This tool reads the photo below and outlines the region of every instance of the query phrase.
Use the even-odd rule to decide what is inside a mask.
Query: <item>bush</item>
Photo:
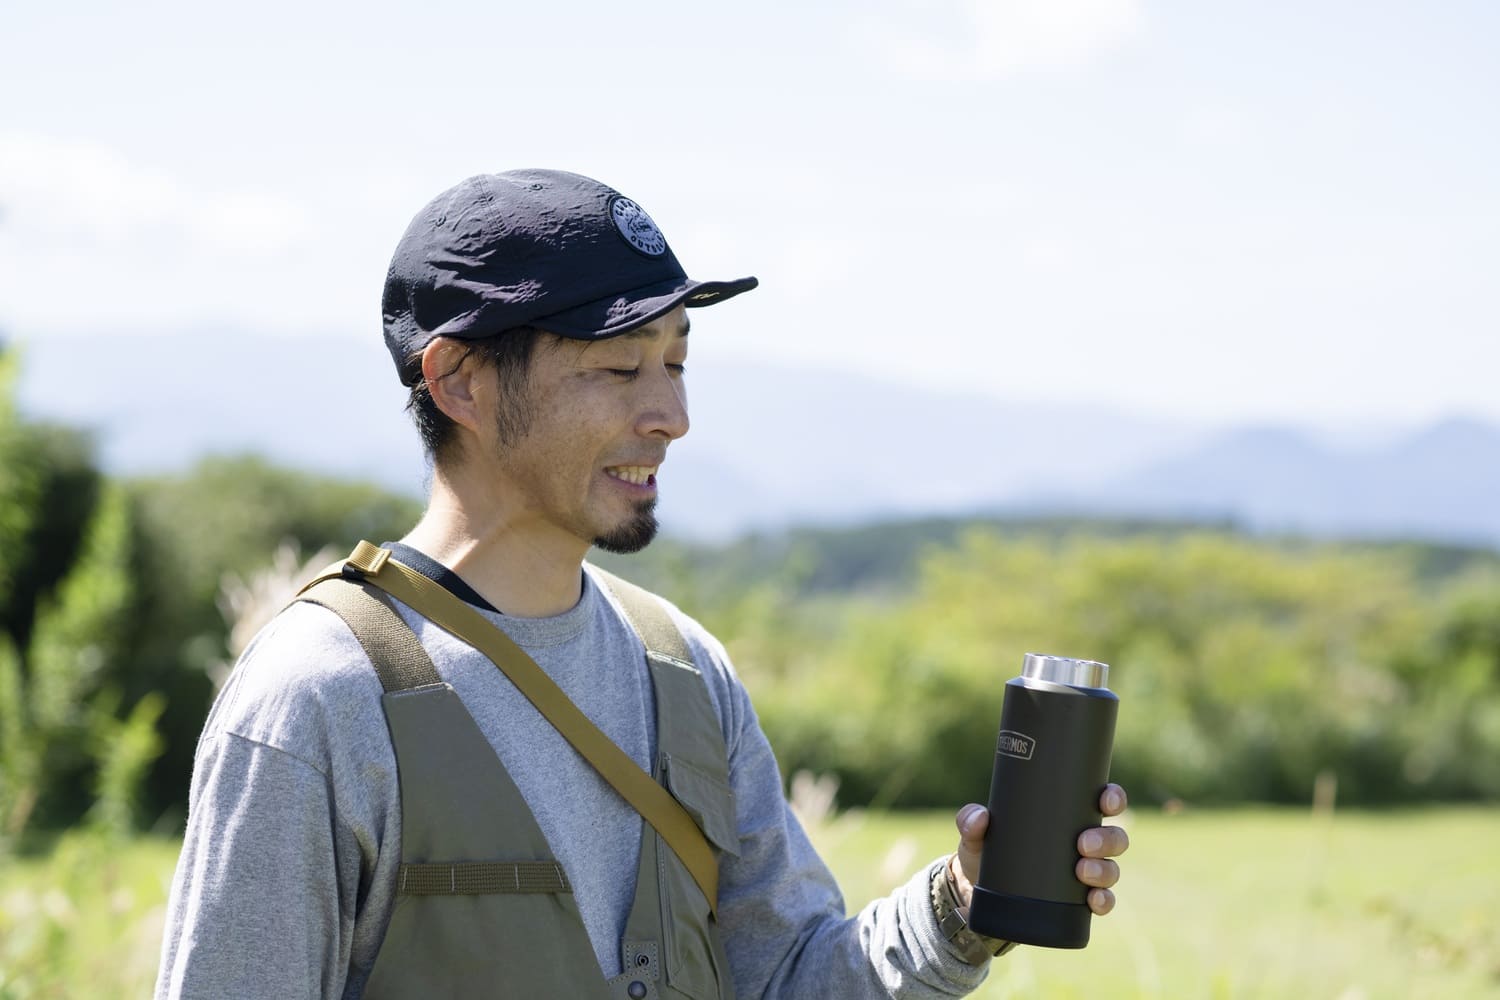
[[[1500,588],[1492,574],[1458,589],[1422,590],[1411,560],[1398,553],[1327,546],[1280,546],[1206,533],[1156,539],[1013,540],[981,531],[928,555],[912,593],[844,612],[835,635],[823,639],[795,612],[756,623],[781,639],[730,649],[755,690],[763,723],[787,772],[803,769],[838,774],[846,801],[949,806],[986,795],[1004,683],[1018,673],[1024,652],[1043,652],[1105,660],[1121,704],[1112,774],[1141,801],[1306,801],[1320,771],[1336,772],[1344,800],[1369,803],[1500,796]]]

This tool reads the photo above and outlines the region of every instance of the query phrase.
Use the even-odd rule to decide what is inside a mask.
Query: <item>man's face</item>
[[[523,501],[525,524],[546,533],[562,533],[612,552],[637,552],[655,537],[656,474],[669,444],[689,430],[682,370],[686,360],[688,323],[683,307],[623,335],[595,342],[543,337],[532,360],[523,400],[500,398],[496,409],[496,459],[507,488]]]

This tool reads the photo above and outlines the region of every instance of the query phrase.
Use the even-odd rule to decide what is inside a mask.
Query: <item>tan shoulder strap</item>
[[[682,861],[716,914],[718,869],[712,848],[698,826],[681,804],[588,719],[546,673],[504,633],[467,604],[424,575],[392,558],[390,551],[361,540],[347,560],[320,573],[303,592],[334,576],[366,581],[413,608],[423,616],[486,655],[561,734],[667,842]]]
[[[349,627],[373,665],[385,691],[390,692],[441,683],[441,679],[428,655],[412,631],[387,602],[366,586],[339,578],[320,578],[316,583],[305,587],[299,595],[300,600],[322,606],[339,615]]]
[[[672,620],[661,600],[642,588],[590,563],[592,572],[602,581],[621,604],[630,623],[641,638],[649,653],[668,657],[686,666],[694,666],[692,654],[680,630]]]

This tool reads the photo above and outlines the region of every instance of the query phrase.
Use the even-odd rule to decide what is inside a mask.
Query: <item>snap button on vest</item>
[[[640,1000],[646,996],[647,992],[647,986],[642,982],[637,980],[630,983],[627,990],[630,997]]]

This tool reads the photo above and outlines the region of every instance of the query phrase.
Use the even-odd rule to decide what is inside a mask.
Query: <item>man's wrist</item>
[[[960,907],[956,889],[952,879],[950,862],[946,861],[934,872],[931,882],[931,899],[940,934],[956,948],[965,962],[975,966],[1006,953],[1014,947],[1015,943],[981,935],[968,928],[966,907]]]

